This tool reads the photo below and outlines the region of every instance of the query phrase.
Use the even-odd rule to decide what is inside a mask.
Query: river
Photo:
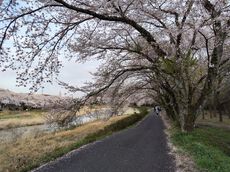
[[[59,128],[55,125],[42,124],[42,125],[25,126],[23,127],[14,128],[2,130],[0,130],[0,143],[3,143],[15,141],[20,138],[35,137],[36,137],[42,134],[47,133],[53,132],[57,130],[59,130]],[[111,111],[112,110],[106,109],[101,109],[103,110],[92,112],[92,113],[79,116],[75,116],[77,117],[70,123],[68,127],[77,126],[90,122],[92,122],[101,119],[106,119],[110,117]],[[129,113],[133,112],[133,110],[128,109],[127,112]]]

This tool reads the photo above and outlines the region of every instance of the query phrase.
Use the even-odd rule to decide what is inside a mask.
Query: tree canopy
[[[50,82],[50,78],[58,74],[62,65],[62,58],[70,58],[79,62],[94,59],[101,59],[103,63],[95,74],[95,81],[80,88],[61,82],[59,83],[74,92],[81,91],[87,94],[84,100],[94,97],[108,97],[115,107],[119,106],[129,99],[154,99],[163,106],[170,117],[178,122],[183,130],[192,130],[197,115],[212,91],[224,80],[229,76],[229,54],[230,2],[226,0],[102,0],[95,1],[89,0],[80,1],[76,0],[39,0],[35,1],[29,0],[2,0],[0,8],[0,51],[1,55],[0,66],[3,70],[9,67],[18,71],[18,85],[33,83],[33,90],[37,90],[43,82]]]

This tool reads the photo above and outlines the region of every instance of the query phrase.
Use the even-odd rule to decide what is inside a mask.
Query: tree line
[[[51,82],[53,77],[57,76],[62,66],[62,59],[66,58],[81,62],[93,59],[101,60],[102,64],[94,74],[95,80],[80,88],[60,81],[61,85],[73,92],[82,92],[86,94],[79,104],[90,100],[107,99],[115,109],[124,104],[129,100],[153,99],[163,106],[169,117],[177,122],[183,131],[192,131],[197,117],[211,99],[217,107],[221,107],[223,98],[222,94],[229,84],[229,52],[230,4],[228,0],[134,0],[102,0],[94,1],[88,0],[80,1],[72,0],[32,1],[16,0],[10,1],[2,0],[0,8],[1,13],[0,26],[0,51],[1,55],[0,66],[3,70],[10,68],[17,70],[18,78],[18,85],[32,84],[31,90],[37,90],[45,82]]]

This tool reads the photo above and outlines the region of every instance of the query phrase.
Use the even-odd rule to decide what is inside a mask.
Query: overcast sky
[[[92,75],[88,72],[94,72],[100,63],[96,61],[92,61],[82,64],[76,63],[72,61],[65,61],[64,64],[64,69],[63,67],[58,78],[59,80],[75,85],[82,85],[85,83],[84,82],[92,80]],[[5,72],[0,71],[0,88],[8,89],[15,92],[29,92],[29,88],[27,87],[17,87],[16,84],[16,76],[15,71],[9,70]],[[63,95],[68,92],[63,88],[61,87],[55,82],[51,85],[52,84],[44,84],[45,88],[43,89],[43,93],[55,95],[59,95],[60,93]],[[38,93],[42,93],[42,90],[39,90]]]
[[[92,75],[91,77],[90,72],[94,72],[98,66],[99,62],[95,60],[96,61],[90,61],[86,63],[82,64],[76,63],[72,60],[73,61],[68,61],[67,59],[63,58],[61,58],[63,62],[64,67],[62,69],[58,78],[60,80],[71,84],[74,85],[80,86],[87,81],[93,80],[92,79]],[[27,87],[17,87],[16,84],[16,72],[9,69],[5,72],[0,71],[0,88],[7,89],[8,89],[15,92],[21,92],[25,93],[29,92],[29,86]],[[54,81],[52,85],[50,84],[45,84],[43,90],[39,90],[38,93],[50,94],[54,95],[58,95],[61,93],[63,95],[68,91],[66,90],[60,86]],[[12,42],[13,38],[8,39],[10,40],[5,40],[4,45],[11,48],[11,53],[15,53],[15,49],[13,47]],[[25,1],[18,1],[18,5],[16,6],[20,7],[24,5],[26,5]],[[0,28],[4,26],[3,23],[0,23]],[[3,0],[0,0],[0,6],[2,2],[2,1]],[[23,29],[20,31],[24,31]]]

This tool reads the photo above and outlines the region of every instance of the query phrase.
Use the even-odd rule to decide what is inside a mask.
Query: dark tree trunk
[[[216,88],[216,83],[215,82],[216,78],[213,83],[214,86],[213,86],[212,101],[212,107],[213,117],[216,118],[217,116],[217,102],[216,95],[217,97]]]
[[[222,122],[223,122],[223,116],[224,106],[225,105],[221,104],[220,99],[220,91],[217,91],[216,98],[215,97],[216,101],[216,105],[219,115],[219,121]],[[220,83],[220,79],[218,83],[219,85]]]
[[[215,33],[215,42],[213,50],[211,55],[210,62],[209,64],[208,62],[208,71],[205,83],[203,89],[199,98],[195,105],[196,107],[200,106],[211,93],[213,91],[213,87],[217,78],[219,70],[219,64],[221,57],[222,59],[223,53],[224,43],[226,39],[227,35],[227,34],[223,28],[222,27],[222,20],[218,19],[217,19],[220,15],[221,13],[217,10],[216,9],[214,4],[207,0],[203,0],[202,3],[205,9],[209,12],[210,16],[214,22],[213,27],[213,29]],[[210,118],[212,118],[212,114],[210,112]]]
[[[202,118],[204,121],[205,117],[205,113],[203,109],[202,111]]]
[[[211,110],[210,113],[210,119],[214,118],[213,117],[213,110]]]
[[[195,119],[194,114],[188,114],[186,118],[185,117],[185,121],[184,128],[183,126],[184,131],[189,132],[193,131],[193,130],[195,126]]]
[[[219,121],[222,122],[223,122],[223,117],[222,112],[223,111],[219,110]]]

